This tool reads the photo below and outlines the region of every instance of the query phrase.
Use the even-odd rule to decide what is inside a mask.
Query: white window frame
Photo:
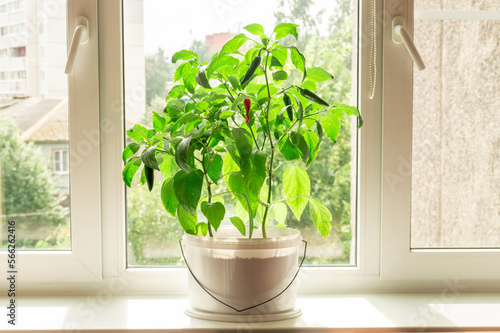
[[[446,249],[412,250],[410,245],[411,163],[413,97],[412,99],[413,69],[412,60],[403,44],[392,43],[392,18],[401,15],[406,19],[410,35],[413,36],[413,20],[414,16],[413,1],[402,1],[395,5],[394,1],[386,0],[384,39],[384,58],[383,75],[384,79],[383,108],[384,112],[382,146],[383,181],[382,186],[382,236],[381,259],[381,278],[389,280],[412,280],[440,281],[451,279],[468,280],[470,285],[479,283],[485,288],[498,288],[500,273],[500,249]]]
[[[41,290],[58,290],[72,284],[70,290],[75,291],[74,282],[97,282],[102,281],[101,248],[100,197],[99,118],[98,61],[98,29],[97,1],[75,0],[67,0],[68,46],[71,41],[76,17],[83,15],[88,18],[91,37],[88,44],[80,46],[73,75],[68,77],[69,103],[70,166],[71,204],[71,231],[72,247],[71,251],[17,251],[18,276],[23,282],[21,293],[39,292]],[[0,262],[7,262],[7,253],[3,250],[0,254]],[[7,286],[3,279],[0,283],[2,287]]]
[[[96,52],[91,54],[79,54],[74,74],[70,78],[71,155],[78,151],[80,142],[89,142],[89,137],[98,137],[98,147],[78,165],[71,165],[73,251],[56,253],[20,253],[23,264],[23,289],[25,293],[45,291],[72,292],[98,292],[104,289],[113,293],[150,293],[187,294],[187,268],[127,268],[126,257],[125,190],[121,175],[123,165],[121,154],[124,144],[124,116],[122,0],[68,0],[68,31],[72,32],[74,19],[84,13],[90,21],[91,47],[80,48],[82,52]],[[411,145],[411,83],[412,65],[406,53],[392,44],[389,35],[393,3],[409,3],[405,1],[376,0],[378,58],[374,70],[381,74],[377,76],[375,94],[371,100],[368,96],[369,90],[371,1],[359,0],[359,17],[363,23],[358,29],[359,61],[358,104],[365,122],[359,133],[357,223],[356,242],[358,246],[356,267],[336,267],[304,268],[299,276],[299,293],[391,291],[441,291],[446,285],[445,279],[468,279],[468,290],[490,290],[498,286],[498,273],[488,273],[492,262],[498,263],[498,255],[489,251],[438,251],[422,253],[409,250],[409,196],[412,177],[408,177],[392,192],[383,177],[390,172],[399,172],[400,164],[399,156],[409,156]],[[412,35],[412,8],[404,6],[403,11],[408,15],[409,29]],[[92,79],[84,76],[97,74],[99,84],[89,84]],[[97,66],[97,40],[99,36],[99,72]],[[454,267],[452,273],[447,273],[444,268]],[[99,14],[99,31],[97,32],[97,10]],[[57,284],[42,284],[38,282],[60,282]],[[98,129],[97,136],[89,135]]]

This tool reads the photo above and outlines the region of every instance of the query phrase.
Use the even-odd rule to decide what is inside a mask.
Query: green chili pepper
[[[241,86],[242,86],[249,82],[255,72],[260,65],[261,63],[261,57],[259,52],[259,55],[256,56],[251,63],[246,73],[241,82]]]
[[[318,96],[309,90],[304,88],[300,88],[299,86],[300,93],[306,98],[318,104],[329,107],[329,104]]]
[[[283,97],[283,100],[285,104],[288,116],[291,122],[292,120],[293,122],[293,110],[291,102],[291,99],[289,95],[285,93]]]
[[[144,169],[148,187],[149,191],[152,191],[154,183],[154,170],[146,165],[144,165]]]

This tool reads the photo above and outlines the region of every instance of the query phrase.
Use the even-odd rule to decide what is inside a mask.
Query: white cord
[[[374,98],[377,77],[376,62],[377,53],[376,40],[376,24],[377,26],[376,17],[376,0],[372,0],[371,26],[371,35],[370,56],[369,73],[370,89],[369,98],[372,99]]]

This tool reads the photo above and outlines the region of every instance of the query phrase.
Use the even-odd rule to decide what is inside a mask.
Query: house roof
[[[14,100],[10,103],[3,102],[6,107],[0,109],[0,119],[10,120],[15,122],[21,130],[21,138],[25,141],[69,141],[68,120],[68,108],[67,99],[63,98],[29,98],[22,100]]]

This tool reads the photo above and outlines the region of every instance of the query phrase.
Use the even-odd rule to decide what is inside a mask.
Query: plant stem
[[[268,190],[267,203],[271,205],[272,185],[273,164],[274,156],[274,147],[273,149],[272,147],[271,152],[270,164],[268,172]],[[269,212],[270,206],[266,206],[265,209],[262,222],[262,232],[263,238],[267,237],[265,226],[266,220]]]
[[[204,154],[202,164],[205,178],[207,183],[208,199],[208,203],[211,203],[212,194],[211,191],[211,185],[210,181],[208,177],[208,166],[206,170],[205,167],[205,163],[204,163],[206,154],[205,156]],[[208,229],[208,230],[210,237],[213,237],[213,234],[210,222],[207,219]],[[210,163],[210,159],[209,161],[208,165]]]
[[[264,73],[268,95],[268,100],[266,113],[265,115],[268,135],[269,137],[269,141],[271,149],[271,155],[268,168],[268,190],[267,203],[269,204],[271,203],[272,187],[273,163],[274,161],[274,149],[275,149],[271,135],[269,121],[269,114],[271,102],[271,95],[269,87],[269,82],[267,72],[269,55],[269,51],[267,50],[266,60],[264,68]],[[266,228],[265,226],[269,211],[270,206],[266,206],[263,217],[262,224],[262,232],[263,238],[267,238]]]

